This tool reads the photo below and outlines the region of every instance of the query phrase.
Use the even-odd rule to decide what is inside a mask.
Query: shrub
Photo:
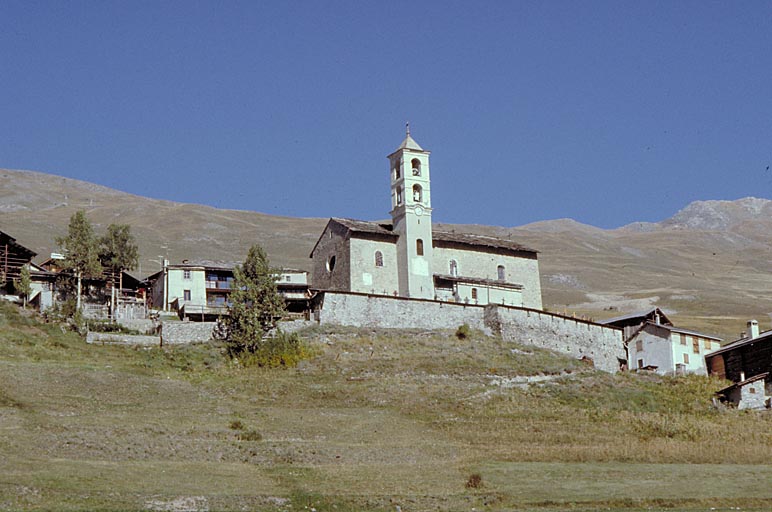
[[[233,430],[244,430],[245,427],[243,423],[239,420],[235,420],[230,423],[229,428]]]
[[[481,475],[477,473],[472,473],[469,477],[465,486],[470,489],[478,489],[483,487],[483,484]]]
[[[309,349],[296,333],[288,333],[278,330],[274,336],[264,338],[260,345],[255,351],[244,358],[244,362],[245,366],[255,366],[272,368],[283,367],[295,367],[299,361],[308,358],[311,354]]]
[[[458,339],[460,340],[464,340],[470,337],[471,333],[471,330],[469,325],[465,323],[460,326],[457,329],[455,334]]]
[[[237,439],[241,441],[262,441],[262,436],[259,432],[252,430],[248,430],[246,431],[242,431],[237,434]]]

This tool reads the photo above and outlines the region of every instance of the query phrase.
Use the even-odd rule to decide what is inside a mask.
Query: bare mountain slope
[[[641,309],[655,303],[673,312],[680,324],[730,337],[740,332],[747,318],[758,317],[763,326],[768,325],[767,313],[772,312],[772,244],[772,201],[750,198],[733,201],[701,201],[689,205],[670,219],[657,223],[638,223],[612,230],[599,229],[568,219],[544,221],[517,228],[471,225],[444,225],[443,229],[508,237],[539,250],[545,306],[553,310],[586,314],[596,319]],[[99,234],[112,222],[130,223],[140,243],[143,275],[159,269],[159,256],[167,254],[172,262],[187,259],[229,264],[242,261],[251,243],[262,243],[275,263],[290,267],[309,269],[309,253],[327,220],[283,217],[144,198],[85,182],[37,172],[0,170],[0,228],[39,253],[38,261],[55,249],[54,238],[64,233],[71,213],[84,208]]]
[[[168,256],[171,261],[191,260],[228,264],[244,260],[250,244],[257,242],[264,246],[273,259],[289,267],[307,268],[309,251],[326,221],[322,219],[309,219],[272,216],[255,212],[217,209],[211,207],[144,198],[85,182],[42,173],[26,171],[0,170],[0,228],[39,253],[41,260],[56,248],[54,239],[65,233],[70,216],[78,209],[85,209],[97,232],[102,234],[110,223],[129,223],[140,244],[143,275],[159,269],[159,256]]]

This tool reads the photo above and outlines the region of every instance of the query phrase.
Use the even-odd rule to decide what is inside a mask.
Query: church
[[[493,304],[538,309],[542,309],[542,301],[537,252],[507,239],[437,230],[432,226],[432,202],[430,180],[429,151],[423,149],[411,136],[408,125],[405,139],[389,157],[391,197],[391,224],[339,218],[330,219],[311,252],[312,264],[311,287],[318,290],[349,292],[481,305]]]

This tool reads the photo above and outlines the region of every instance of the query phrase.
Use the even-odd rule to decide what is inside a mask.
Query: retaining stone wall
[[[388,328],[449,329],[454,329],[465,323],[475,329],[491,333],[484,323],[484,306],[468,305],[427,300],[398,298],[365,294],[324,292],[323,306],[319,314],[319,324],[332,324],[363,327]]]
[[[159,346],[161,341],[159,336],[131,335],[116,333],[87,332],[86,342],[90,344],[111,344],[130,345],[153,346]]]
[[[427,300],[398,298],[356,293],[324,292],[323,304],[316,316],[321,324],[334,324],[361,327],[437,329],[454,329],[465,323],[474,329],[500,334],[505,341],[513,341],[549,349],[577,358],[584,357],[592,359],[596,368],[615,373],[619,367],[617,358],[625,358],[622,330],[532,309],[491,305],[487,306],[468,305]]]
[[[489,306],[486,310],[486,321],[495,331],[500,333],[503,339],[549,349],[578,358],[585,357],[592,359],[596,368],[609,372],[616,372],[619,368],[618,358],[625,359],[622,330],[602,325],[535,310],[495,306]]]
[[[164,345],[177,344],[185,344],[201,342],[207,342],[212,340],[212,335],[216,322],[203,322],[163,321],[161,328],[161,336]]]

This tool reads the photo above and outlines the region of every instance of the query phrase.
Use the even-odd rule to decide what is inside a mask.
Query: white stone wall
[[[592,359],[598,369],[615,373],[619,367],[618,359],[625,359],[622,330],[593,323],[525,308],[468,305],[427,300],[398,298],[352,293],[325,292],[322,309],[318,312],[319,323],[364,327],[391,328],[454,329],[465,323],[473,328],[489,332],[500,333],[503,339],[550,349],[576,358],[585,357]]]
[[[671,346],[670,332],[665,329],[652,326],[648,326],[629,341],[628,347],[629,359],[628,363],[631,370],[639,368],[638,360],[643,359],[643,366],[657,366],[657,373],[665,375],[674,373],[675,369]],[[640,344],[642,350],[638,351],[637,348]]]
[[[433,264],[434,272],[441,274],[450,274],[450,260],[457,260],[458,276],[498,280],[498,265],[504,265],[506,282],[523,285],[522,296],[522,306],[537,309],[542,309],[542,299],[539,273],[538,260],[475,250],[465,250],[439,246],[434,249]]]
[[[362,327],[438,329],[455,329],[466,322],[472,328],[491,331],[484,325],[484,308],[480,306],[469,306],[418,299],[408,299],[383,296],[325,292],[322,310],[318,313],[320,324],[331,324]]]
[[[393,295],[399,288],[397,268],[397,259],[396,244],[389,242],[352,238],[349,242],[351,262],[352,261],[350,278],[351,286],[351,291],[384,295]],[[375,267],[375,254],[379,250],[383,256],[383,267]]]
[[[619,360],[625,360],[622,330],[590,322],[530,309],[505,307],[489,306],[489,316],[493,310],[497,312],[502,337],[504,340],[515,341],[548,349],[577,358],[585,357],[592,360],[596,368],[609,372],[616,372],[619,368]]]

